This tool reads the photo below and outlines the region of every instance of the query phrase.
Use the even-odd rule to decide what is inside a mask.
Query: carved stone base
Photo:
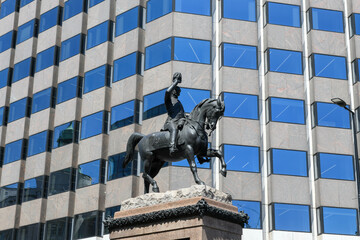
[[[229,203],[218,199],[210,199],[215,195],[210,194],[208,198],[201,196],[182,199],[176,199],[176,201],[160,200],[161,204],[144,204],[147,206],[135,208],[131,207],[116,213],[114,219],[107,219],[104,224],[110,229],[110,239],[135,240],[206,240],[210,239],[225,240],[240,240],[244,223],[248,221],[248,216],[243,213],[238,213],[237,208]],[[166,193],[159,193],[161,194],[166,196]],[[130,200],[134,204],[134,199]],[[133,206],[139,205],[129,204]]]

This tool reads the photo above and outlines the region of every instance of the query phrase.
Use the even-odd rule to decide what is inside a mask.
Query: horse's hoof
[[[227,171],[225,170],[221,170],[220,172],[223,177],[226,177],[227,175]]]
[[[156,188],[152,188],[153,192],[159,193],[160,192],[158,187],[154,187]]]
[[[203,186],[207,185],[202,181],[200,181],[196,184],[201,185],[205,185]]]

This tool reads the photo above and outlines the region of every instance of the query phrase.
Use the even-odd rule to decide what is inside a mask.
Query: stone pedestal
[[[144,195],[124,201],[120,212],[115,213],[114,219],[107,219],[104,224],[109,227],[111,240],[119,239],[126,240],[208,240],[212,239],[221,240],[241,240],[242,228],[248,217],[245,213],[238,213],[237,208],[231,204],[231,196],[208,187],[202,186],[193,186],[190,188],[162,193],[153,193]]]

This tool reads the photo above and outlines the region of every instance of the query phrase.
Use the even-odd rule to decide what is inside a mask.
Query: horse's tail
[[[133,158],[135,147],[139,142],[145,135],[138,133],[133,133],[129,138],[127,144],[126,154],[125,158],[123,162],[123,168],[127,167],[126,166]]]

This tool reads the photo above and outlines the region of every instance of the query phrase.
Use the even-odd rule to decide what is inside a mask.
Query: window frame
[[[109,64],[106,64],[102,65],[87,71],[84,73],[82,90],[82,96],[86,94],[90,93],[98,89],[100,89],[106,87],[110,87],[111,85],[111,76],[113,71],[112,69],[113,67]],[[102,87],[97,87],[88,91],[86,89],[86,74],[102,68],[103,67],[105,67],[104,78],[104,85],[100,86]]]
[[[264,59],[265,63],[265,74],[267,74],[269,72],[285,74],[290,74],[297,75],[299,76],[304,75],[304,69],[303,56],[303,52],[301,51],[292,50],[286,49],[276,48],[272,48],[268,47],[265,51],[265,55],[266,55]],[[288,72],[272,71],[270,69],[270,51],[271,49],[275,50],[291,52],[296,52],[301,54],[300,61],[301,59],[301,73],[292,73]]]
[[[64,124],[59,125],[54,127],[52,143],[51,144],[51,148],[52,150],[55,149],[65,146],[69,144],[74,144],[79,143],[79,135],[80,131],[79,126],[80,128],[80,122],[76,120],[75,120],[68,122]],[[72,142],[70,143],[65,144],[61,146],[58,146],[54,147],[54,142],[58,140],[58,139],[55,138],[56,128],[66,125],[71,124],[71,122],[74,126],[74,132],[72,138]]]
[[[234,92],[222,91],[220,94],[220,98],[224,101],[225,96],[224,95],[225,93],[236,94],[243,95],[256,96],[257,98],[257,117],[256,119],[252,118],[235,117],[231,116],[225,116],[225,111],[223,117],[235,119],[240,119],[253,120],[258,121],[260,120],[260,116],[259,99],[259,95],[254,94],[250,94],[244,93]],[[238,145],[236,144],[235,144],[233,145]]]
[[[328,102],[314,101],[311,105],[312,110],[313,118],[312,118],[314,122],[313,121],[314,126],[312,126],[312,128],[319,127],[325,127],[339,129],[351,129],[352,123],[351,124],[351,119],[350,114],[352,113],[348,113],[349,115],[349,128],[341,127],[331,126],[327,126],[319,125],[318,122],[318,110],[317,103],[333,104]]]
[[[315,170],[314,168],[315,176],[315,180],[320,179],[334,180],[343,181],[353,182],[356,181],[355,176],[355,166],[354,157],[353,155],[345,154],[334,153],[322,152],[316,152],[313,156],[314,163]],[[336,155],[343,156],[350,156],[352,159],[351,163],[352,171],[352,179],[346,179],[323,177],[321,177],[321,165],[320,154]]]
[[[268,1],[262,6],[264,7],[265,21],[264,27],[268,24],[272,25],[288,27],[295,28],[302,28],[302,22],[301,6],[294,4],[287,3],[281,2],[276,2]],[[299,26],[293,26],[289,25],[281,24],[270,23],[269,20],[269,3],[273,4],[286,5],[295,6],[299,8]]]
[[[5,143],[4,149],[4,153],[2,165],[3,166],[7,164],[12,164],[10,163],[16,162],[22,160],[26,160],[27,154],[28,143],[28,139],[23,138],[21,139],[20,139],[10,142],[6,144]],[[6,146],[13,143],[18,142],[18,141],[22,141],[21,144],[21,149],[20,158],[13,161],[12,161],[5,163],[5,160]]]
[[[309,177],[309,161],[308,152],[303,150],[288,149],[280,148],[272,148],[274,147],[267,149],[268,163],[269,165],[268,176],[273,175],[289,176],[296,177]],[[295,175],[280,173],[274,173],[273,160],[274,162],[273,151],[274,149],[279,150],[293,151],[300,152],[304,152],[305,154],[306,160],[305,158],[306,168],[306,174],[305,176],[301,175]]]
[[[104,134],[108,135],[109,133],[109,115],[110,115],[108,111],[104,110],[103,110],[101,111],[100,111],[86,115],[86,116],[81,117],[79,132],[79,142],[83,140],[85,140],[93,137],[98,136],[102,134]],[[101,133],[100,133],[83,138],[82,135],[83,130],[82,132],[83,119],[92,115],[94,115],[101,112],[103,113],[102,125],[102,129]]]
[[[48,196],[51,196],[59,194],[66,192],[71,192],[69,191],[75,192],[76,178],[76,173],[77,169],[72,167],[68,167],[68,168],[61,169],[53,172],[50,172],[48,184],[48,188],[47,193],[48,191]],[[55,191],[56,192],[51,191],[51,180],[52,174],[53,174],[65,171],[67,169],[69,169],[69,178],[67,184],[68,182],[68,189],[67,189],[64,191],[59,191],[61,190]],[[54,182],[56,186],[56,181],[54,181]]]
[[[76,184],[75,189],[79,189],[89,187],[100,184],[105,184],[106,172],[106,160],[102,159],[97,159],[91,161],[82,163],[78,165],[76,173]],[[100,161],[99,166],[98,172],[99,176],[98,183],[91,184],[87,185],[79,186],[79,167],[82,165],[88,164],[96,162],[96,161]]]
[[[83,81],[84,81],[83,77],[79,76],[76,76],[66,80],[59,83],[58,83],[56,95],[56,101],[55,105],[61,104],[65,102],[69,101],[75,98],[82,98],[83,86]],[[76,96],[72,98],[59,102],[58,102],[60,98],[59,97],[59,85],[63,84],[64,83],[73,79],[76,78]]]
[[[270,225],[269,223],[270,228],[270,232],[275,231],[288,232],[307,233],[311,233],[312,231],[312,217],[310,205],[294,203],[285,203],[277,202],[273,202],[269,204],[270,212],[269,210],[270,216]],[[290,230],[287,230],[275,229],[275,204],[282,205],[292,205],[301,206],[305,206],[308,208],[309,220],[308,225],[309,223],[309,231]]]
[[[131,77],[135,75],[139,75],[143,76],[143,74],[145,66],[145,54],[138,51],[136,51],[121,57],[114,60],[113,61],[112,70],[111,83],[115,83],[123,80],[127,78]],[[136,60],[135,73],[131,75],[115,80],[115,69],[116,71],[115,65],[116,67],[115,62],[119,60],[123,59],[132,55],[132,54],[136,54]]]
[[[314,77],[321,78],[327,78],[331,79],[348,81],[349,77],[348,70],[347,57],[334,55],[324,54],[315,53],[311,53],[311,54],[309,57],[309,67],[310,79],[313,79]],[[315,73],[315,55],[327,56],[340,58],[344,58],[345,60],[345,69],[346,79],[340,78],[328,77],[320,76],[316,76]]]
[[[344,12],[342,11],[331,9],[320,8],[314,7],[310,7],[307,11],[308,23],[309,30],[306,32],[310,32],[312,30],[327,32],[340,33],[345,33],[346,26],[345,25],[344,16]],[[334,31],[325,30],[319,29],[314,29],[313,26],[313,9],[318,9],[323,10],[336,12],[340,12],[342,13],[342,17],[341,17],[343,25],[342,28],[342,32]]]
[[[24,185],[22,193],[22,197],[21,201],[22,203],[27,202],[28,202],[39,199],[44,198],[42,199],[47,199],[48,186],[49,176],[45,175],[40,175],[42,176],[39,176],[24,180]],[[42,178],[41,192],[39,196],[33,199],[25,199],[26,197],[25,193],[27,189],[25,185],[26,185],[26,182],[30,180],[36,179],[38,178]]]
[[[259,146],[245,145],[236,144],[232,144],[222,143],[219,147],[219,148],[223,154],[224,160],[225,162],[225,145],[232,146],[249,147],[257,148],[258,150],[258,171],[245,171],[235,170],[227,169],[227,171],[236,172],[247,173],[260,174],[261,172],[261,151]]]
[[[53,140],[52,142],[53,135],[53,131],[51,130],[46,130],[30,135],[32,136],[29,136],[27,147],[27,157],[30,157],[38,155],[44,153],[51,152],[52,148],[52,146]],[[37,135],[44,133],[46,132],[46,134],[45,147],[44,145],[45,150],[41,152],[29,154],[30,149],[30,138]]]
[[[94,26],[89,29],[87,29],[86,39],[86,43],[85,45],[86,51],[90,50],[102,44],[109,42],[114,42],[114,27],[115,25],[113,21],[111,20],[107,20],[105,21],[100,23]],[[92,30],[105,23],[107,23],[107,36],[105,41],[94,44],[89,47],[89,30]]]
[[[296,99],[290,98],[278,97],[270,96],[265,100],[268,108],[267,115],[267,123],[272,122],[282,123],[291,124],[302,125],[306,125],[306,115],[305,100],[301,99]],[[303,118],[303,123],[286,122],[284,121],[274,121],[272,118],[272,111],[271,102],[272,98],[283,99],[289,100],[302,101],[303,105],[303,107],[302,105],[304,113]]]
[[[126,102],[121,103],[117,105],[111,107],[110,112],[110,125],[109,132],[125,127],[134,124],[140,124],[140,118],[142,114],[140,113],[141,109],[141,101],[137,99],[133,99]],[[124,125],[120,127],[114,128],[112,127],[113,115],[113,108],[115,108],[128,103],[132,103],[130,102],[134,101],[134,106],[133,111],[134,109],[133,121],[132,123]],[[119,121],[122,121],[126,119],[123,119]]]
[[[221,42],[220,45],[220,52],[221,50],[220,59],[221,63],[220,70],[223,67],[229,67],[239,69],[246,69],[255,70],[259,70],[259,64],[258,47],[256,46],[246,44],[242,44],[226,42]],[[238,67],[225,65],[224,62],[225,57],[224,50],[224,44],[234,45],[238,46],[255,47],[256,51],[255,58],[256,56],[256,68],[252,68]]]
[[[131,31],[138,28],[144,29],[144,27],[146,23],[146,11],[143,7],[139,5],[132,8],[115,16],[114,31],[114,38],[118,37]],[[118,17],[119,17],[123,14],[127,13],[131,11],[136,8],[138,8],[138,14],[137,23],[137,27],[131,29],[120,34],[117,34],[117,23]]]
[[[6,83],[4,85],[0,85],[0,89],[7,87],[11,87],[12,83],[13,72],[13,68],[11,67],[7,67],[9,68],[5,68],[1,70],[0,71],[0,76],[2,72],[7,70]],[[0,82],[1,84],[1,80],[0,78]]]
[[[61,42],[59,62],[65,61],[77,55],[85,55],[86,35],[82,33],[80,33],[67,39]],[[61,51],[63,48],[63,43],[69,41],[69,40],[74,38],[78,36],[80,36],[79,43],[79,52],[75,54],[67,56],[67,57],[63,59],[62,56],[62,51]]]
[[[252,22],[256,23],[258,18],[259,18],[257,10],[257,5],[256,0],[254,0],[255,4],[255,14],[254,12],[255,19],[254,21],[241,19],[228,18],[224,17],[224,0],[221,0],[221,12],[220,19],[224,18],[225,19],[230,19],[238,21]]]
[[[260,204],[259,211],[259,216],[260,220],[259,223],[260,227],[259,228],[245,227],[249,224],[245,224],[244,226],[244,229],[258,229],[262,230],[263,229],[263,225],[261,219],[262,221],[263,214],[262,203],[261,201],[253,200],[248,200],[236,199],[232,199],[232,201],[250,202],[258,203]],[[236,207],[238,206],[235,206],[232,202],[231,204]],[[238,212],[240,211],[238,207]]]

